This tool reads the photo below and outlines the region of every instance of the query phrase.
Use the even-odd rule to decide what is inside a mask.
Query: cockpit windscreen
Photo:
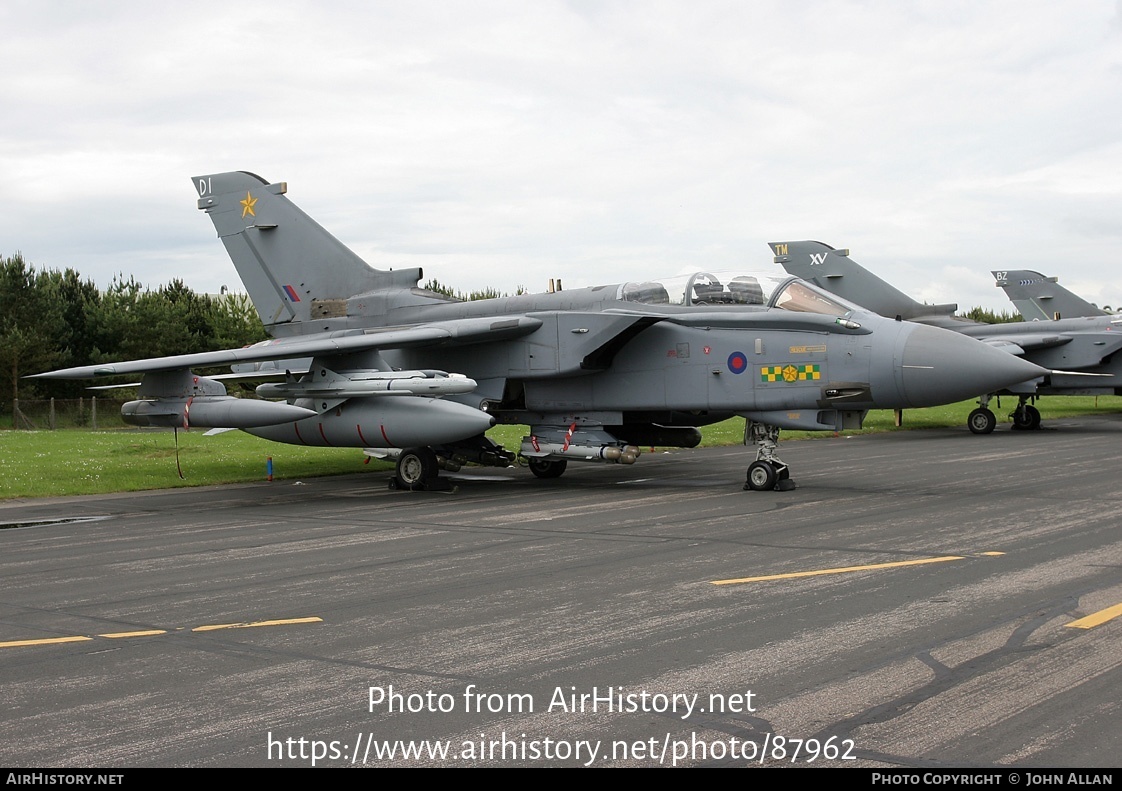
[[[839,316],[846,316],[856,307],[806,282],[787,275],[773,275],[726,272],[697,272],[639,283],[631,282],[620,285],[617,298],[623,301],[654,305],[703,306],[723,306],[727,305],[771,307],[794,311]]]

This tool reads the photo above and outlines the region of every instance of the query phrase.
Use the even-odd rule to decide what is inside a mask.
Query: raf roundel
[[[735,374],[741,374],[747,369],[748,363],[747,359],[744,353],[737,351],[731,354],[728,359],[728,367],[731,372]]]

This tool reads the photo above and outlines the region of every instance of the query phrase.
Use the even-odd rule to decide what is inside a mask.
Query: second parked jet
[[[971,412],[967,422],[971,431],[980,435],[994,431],[997,416],[988,408],[993,395],[1015,395],[1019,401],[1011,416],[1015,429],[1039,429],[1041,415],[1032,403],[1040,395],[1122,395],[1122,356],[1115,355],[1122,347],[1122,318],[1105,314],[1079,318],[994,324],[983,324],[955,316],[956,304],[930,305],[917,302],[853,261],[848,252],[816,241],[770,242],[776,260],[790,273],[814,283],[840,297],[851,300],[883,316],[951,329],[1049,370],[1044,375],[998,389],[978,385],[973,395],[981,394],[978,408]]]

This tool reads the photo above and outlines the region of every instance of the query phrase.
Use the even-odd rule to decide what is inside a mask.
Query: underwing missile
[[[342,398],[381,395],[428,395],[432,396],[467,393],[476,389],[477,381],[458,374],[449,374],[437,371],[403,371],[393,372],[369,371],[339,374],[320,368],[325,373],[330,375],[317,379],[310,377],[300,381],[262,384],[255,389],[258,395],[267,398]]]
[[[282,403],[238,398],[230,396],[198,396],[187,398],[169,398],[131,401],[122,406],[121,414],[124,421],[132,425],[152,427],[247,428],[279,424],[314,416],[314,410]]]

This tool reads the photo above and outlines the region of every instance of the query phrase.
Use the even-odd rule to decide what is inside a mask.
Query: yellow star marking
[[[798,376],[798,370],[792,365],[788,365],[783,368],[782,374],[785,382],[793,382],[797,380]]]
[[[250,192],[248,191],[245,199],[240,202],[243,207],[242,219],[244,219],[247,215],[255,217],[255,212],[254,207],[258,199],[252,197]]]
[[[1089,629],[1107,622],[1122,615],[1122,603],[1102,610],[1067,624],[1065,626],[1073,628]]]

